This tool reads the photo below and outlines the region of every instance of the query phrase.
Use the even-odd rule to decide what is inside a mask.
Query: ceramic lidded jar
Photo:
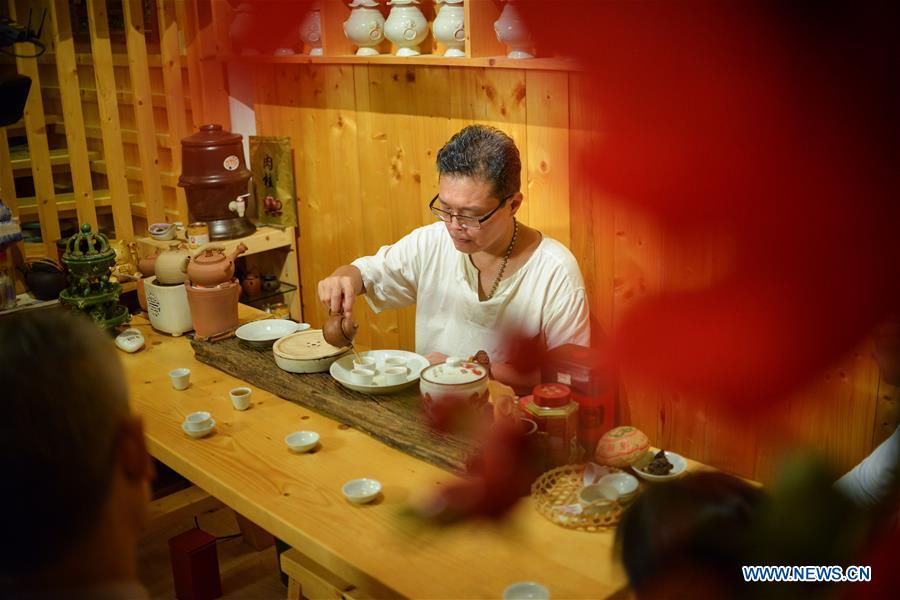
[[[428,24],[422,12],[418,7],[418,0],[389,0],[387,4],[393,7],[385,23],[385,35],[397,48],[395,56],[415,56],[420,55],[419,45],[424,41],[428,32]]]
[[[649,449],[649,439],[643,432],[631,426],[620,426],[606,432],[601,438],[597,445],[595,455],[596,461],[600,464],[617,467],[626,467],[633,464],[644,456]]]
[[[534,44],[532,36],[518,9],[515,5],[515,0],[507,0],[499,19],[493,24],[498,40],[508,47],[508,58],[521,59],[534,58]]]
[[[432,25],[433,34],[435,39],[446,46],[443,56],[448,57],[465,57],[465,21],[463,0],[435,0],[443,3]]]
[[[420,374],[420,390],[424,410],[432,425],[445,430],[456,429],[459,424],[470,420],[470,416],[475,414],[488,403],[489,391],[488,384],[489,374],[487,368],[477,363],[451,357],[446,362],[432,365],[422,370]]]
[[[225,255],[225,247],[212,247],[206,248],[197,253],[187,266],[188,277],[195,286],[212,287],[231,281],[235,270],[234,262],[239,255],[247,251],[246,244],[240,243],[231,255]]]
[[[323,56],[321,25],[321,8],[318,2],[315,2],[304,18],[301,24],[299,37],[305,44],[310,45],[309,56]]]
[[[385,20],[378,8],[379,4],[376,0],[352,0],[348,5],[351,9],[350,17],[343,24],[343,30],[348,39],[358,47],[356,56],[371,56],[380,54],[377,46],[383,41]]]

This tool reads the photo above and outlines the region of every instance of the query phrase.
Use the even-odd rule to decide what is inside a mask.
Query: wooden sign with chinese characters
[[[249,139],[250,155],[250,167],[252,173],[260,223],[282,227],[297,226],[297,217],[290,137],[280,136],[265,137],[252,135]]]

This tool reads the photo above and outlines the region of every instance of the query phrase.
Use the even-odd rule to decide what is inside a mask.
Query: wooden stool
[[[215,536],[195,528],[169,539],[169,547],[176,597],[180,600],[212,600],[221,596],[222,594]]]

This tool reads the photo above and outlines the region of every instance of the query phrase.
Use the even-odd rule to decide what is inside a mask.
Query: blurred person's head
[[[136,580],[135,542],[145,520],[152,467],[145,446],[141,421],[129,412],[127,383],[111,340],[90,321],[79,314],[60,311],[37,311],[0,319],[0,390],[4,390],[3,414],[0,423],[0,468],[6,488],[0,507],[0,528],[8,539],[0,551],[0,576],[13,586],[68,589],[93,586],[103,582]]]
[[[672,598],[687,594],[695,598],[734,597],[742,584],[741,567],[746,561],[748,541],[756,512],[764,496],[761,490],[735,477],[717,472],[700,472],[667,483],[651,486],[637,498],[624,514],[616,532],[616,548],[622,560],[631,585],[639,598]]]

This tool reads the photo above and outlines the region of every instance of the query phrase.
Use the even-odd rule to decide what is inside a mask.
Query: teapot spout
[[[231,262],[235,261],[238,256],[246,252],[248,248],[242,241],[236,248],[234,252],[228,257]]]

